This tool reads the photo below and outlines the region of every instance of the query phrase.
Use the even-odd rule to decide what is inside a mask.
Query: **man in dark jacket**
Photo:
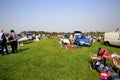
[[[18,41],[17,34],[13,31],[15,30],[11,30],[10,33],[9,39],[12,50],[12,53],[17,53],[18,52],[17,47],[18,46],[17,43],[17,39]]]

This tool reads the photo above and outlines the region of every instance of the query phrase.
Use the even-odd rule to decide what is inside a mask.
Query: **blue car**
[[[76,33],[75,35],[74,33],[74,38],[75,44],[78,44],[76,45],[81,46],[86,45],[90,47],[91,45],[92,47],[92,38],[89,38],[85,36],[85,35],[80,33]]]

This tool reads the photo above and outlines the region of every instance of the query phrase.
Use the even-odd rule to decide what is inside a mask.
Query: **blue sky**
[[[112,31],[116,29],[116,28],[120,28],[120,0],[0,0],[0,27],[4,29],[5,32],[9,32],[12,28],[13,29],[17,32],[32,30],[41,31],[48,31],[53,32],[51,31],[60,32],[72,32],[76,30],[79,30],[83,32],[92,31]]]

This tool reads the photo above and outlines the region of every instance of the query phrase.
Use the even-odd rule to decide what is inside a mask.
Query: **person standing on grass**
[[[8,55],[9,53],[7,47],[7,40],[5,35],[2,28],[1,30],[0,28],[0,46],[2,55],[4,55],[4,48],[6,52]]]
[[[12,30],[10,31],[9,40],[12,50],[12,53],[17,53],[18,52],[17,47],[18,46],[17,41],[18,40],[17,35],[14,30]]]

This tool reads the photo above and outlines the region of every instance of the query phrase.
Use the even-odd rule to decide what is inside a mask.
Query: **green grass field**
[[[116,47],[111,47],[102,45],[102,43],[94,42],[92,46],[93,47],[87,47],[77,48],[73,50],[68,50],[59,47],[58,40],[55,38],[51,39],[44,39],[40,41],[27,44],[18,48],[19,52],[19,53],[7,55],[4,56],[0,55],[0,80],[99,80],[98,73],[94,70],[90,70],[89,67],[90,63],[88,62],[91,60],[89,52],[97,53],[98,48],[103,47],[104,47],[111,53],[113,53],[114,52],[119,54],[120,53],[120,49]]]

